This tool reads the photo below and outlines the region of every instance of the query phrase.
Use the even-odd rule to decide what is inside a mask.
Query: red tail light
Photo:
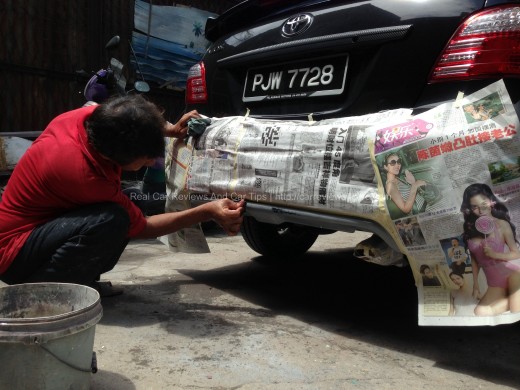
[[[477,13],[468,18],[455,33],[437,61],[430,75],[430,82],[446,81],[456,79],[460,80],[490,77],[520,76],[520,7],[503,6],[485,10]]]
[[[207,103],[208,98],[207,91],[205,75],[205,70],[204,63],[200,62],[192,66],[189,71],[187,80],[185,101],[188,104]]]

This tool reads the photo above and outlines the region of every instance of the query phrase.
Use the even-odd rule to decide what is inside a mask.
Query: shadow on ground
[[[203,283],[248,301],[265,309],[265,315],[290,315],[302,321],[345,336],[435,361],[437,367],[459,372],[499,384],[520,388],[520,331],[520,324],[504,325],[493,327],[418,327],[417,322],[417,295],[411,270],[407,268],[385,267],[364,262],[352,257],[352,250],[346,249],[321,252],[310,252],[298,258],[276,262],[257,257],[252,262],[206,271],[185,269],[177,271],[199,283]]]
[[[352,256],[352,247],[315,252],[311,251],[299,257],[282,261],[270,261],[260,256],[253,260],[211,270],[177,269],[180,274],[173,278],[166,276],[141,284],[126,285],[124,295],[103,302],[104,312],[103,323],[109,325],[138,327],[160,322],[169,332],[195,338],[236,332],[236,324],[226,319],[225,313],[244,311],[259,318],[280,315],[289,316],[338,335],[434,361],[436,366],[492,382],[520,389],[520,323],[493,327],[418,327],[417,322],[417,294],[410,268],[385,267],[365,262]],[[227,293],[249,302],[258,308],[209,305],[207,297]],[[189,302],[182,302],[179,291],[188,288]],[[183,322],[198,324],[192,327],[179,326]]]
[[[134,385],[130,379],[117,373],[101,370],[92,376],[90,387],[91,390],[135,390],[136,386]]]

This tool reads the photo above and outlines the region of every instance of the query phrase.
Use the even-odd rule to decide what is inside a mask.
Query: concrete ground
[[[102,299],[104,316],[96,327],[95,346],[99,371],[92,375],[92,389],[128,390],[133,389],[274,389],[279,390],[304,389],[520,389],[520,328],[517,324],[490,328],[433,328],[417,326],[417,297],[409,269],[369,264],[352,257],[352,247],[368,235],[340,233],[322,236],[306,255],[278,263],[268,263],[247,247],[240,236],[228,237],[217,233],[208,238],[212,254],[173,254],[157,240],[131,242],[116,268],[105,276],[126,290],[122,296]]]
[[[213,231],[208,238],[212,253],[203,255],[173,254],[158,240],[134,241],[128,246],[115,269],[103,276],[124,287],[124,295],[102,299],[104,315],[95,328],[94,350],[97,354],[98,372],[91,375],[91,390],[168,389],[313,390],[332,389],[380,390],[409,389],[520,389],[520,324],[491,327],[418,327],[417,322],[417,298],[410,269],[373,265],[352,257],[352,247],[368,235],[340,233],[322,236],[306,255],[280,262],[268,262],[249,249],[240,236],[228,237]]]

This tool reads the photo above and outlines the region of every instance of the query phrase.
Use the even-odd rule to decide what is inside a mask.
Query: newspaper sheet
[[[205,201],[225,197],[272,204],[297,205],[307,208],[330,209],[343,214],[360,216],[375,220],[386,217],[370,155],[369,144],[371,137],[367,130],[377,123],[410,119],[411,110],[400,109],[375,114],[322,121],[268,121],[245,117],[212,118],[212,123],[198,140],[175,140],[168,146],[166,159],[167,195],[166,210],[180,210],[199,200],[197,194],[206,194]],[[185,230],[160,238],[174,251],[202,253],[208,250],[200,229],[194,227],[189,234]]]
[[[171,139],[166,148],[165,167],[167,197],[165,208],[165,212],[172,212],[186,210],[192,206],[191,200],[186,187],[186,183],[193,152],[192,140]],[[165,244],[172,252],[197,253],[209,253],[210,251],[200,224],[197,224],[188,228],[160,237],[159,240]]]
[[[386,208],[394,224],[414,272],[419,295],[419,323],[423,325],[490,325],[514,322],[520,320],[520,256],[516,228],[520,221],[520,144],[518,136],[519,120],[502,80],[482,90],[451,103],[438,106],[405,122],[389,124],[375,131],[375,166],[385,193]]]
[[[320,209],[333,209],[345,214],[362,216],[373,219],[381,212],[376,175],[372,165],[368,144],[371,138],[368,131],[374,124],[410,118],[411,110],[394,110],[371,115],[320,121],[273,121],[239,117],[214,119],[212,124],[196,143],[187,186],[190,192],[208,193],[235,198],[243,198],[259,202],[302,206]]]
[[[243,198],[257,202],[282,204],[375,220],[387,230],[407,257],[414,274],[419,296],[419,325],[491,325],[514,322],[520,320],[520,252],[518,248],[516,229],[520,220],[520,144],[517,133],[519,120],[503,82],[499,81],[476,93],[415,116],[408,110],[395,110],[363,116],[313,122],[262,120],[245,117],[213,118],[212,124],[193,145],[180,180],[176,178],[177,195],[199,193],[220,197]]]

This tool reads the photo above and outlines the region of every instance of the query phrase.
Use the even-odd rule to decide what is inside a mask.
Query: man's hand
[[[223,228],[224,231],[229,235],[236,235],[240,231],[240,227],[243,220],[243,214],[245,207],[245,200],[243,199],[238,202],[235,202],[227,198],[217,200],[210,203],[211,207],[212,219]]]
[[[213,220],[222,227],[227,234],[232,235],[236,235],[240,230],[240,226],[243,219],[242,215],[245,209],[245,200],[235,202],[230,199],[225,198],[202,204],[196,207],[180,211],[174,211],[150,216],[146,218],[147,223],[144,229],[136,238],[150,238],[157,237],[175,232],[181,229],[186,228],[198,223]]]
[[[201,118],[200,114],[195,110],[193,110],[183,115],[179,121],[174,124],[167,122],[165,126],[164,131],[165,136],[179,138],[185,138],[187,134],[188,128],[187,123],[189,119],[196,118]]]

